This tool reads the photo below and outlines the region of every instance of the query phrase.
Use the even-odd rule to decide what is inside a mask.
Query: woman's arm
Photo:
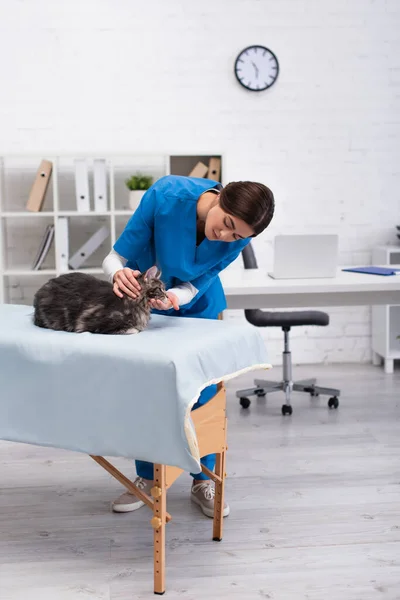
[[[140,275],[140,271],[130,269],[125,267],[127,260],[116,252],[113,249],[105,258],[102,264],[103,270],[113,287],[114,293],[121,298],[123,298],[123,293],[135,299],[139,296],[140,285],[136,278]]]
[[[109,282],[112,283],[114,282],[114,276],[116,272],[124,268],[127,262],[128,261],[114,250],[110,250],[112,251],[103,259],[102,266],[103,270],[106,275]]]
[[[106,275],[109,282],[114,284],[114,275],[119,271],[125,268],[127,260],[116,252],[115,250],[113,250],[104,258],[102,265],[103,270]],[[169,292],[173,293],[177,298],[179,306],[189,303],[199,291],[189,283],[183,283],[167,290]]]
[[[189,282],[182,283],[168,290],[178,298],[179,305],[186,305],[190,304],[202,296],[220,273],[223,270],[236,259],[244,247],[251,241],[247,239],[240,242],[236,242],[233,250],[219,263],[202,275]],[[162,303],[161,301],[154,302],[153,307],[163,310],[171,308],[171,304]]]
[[[182,283],[173,287],[166,291],[173,293],[177,297],[180,306],[190,303],[199,291],[189,282],[185,282],[187,283]]]
[[[163,186],[156,183],[143,196],[139,206],[129,220],[124,230],[115,243],[113,249],[105,258],[102,265],[105,273],[108,279],[113,285],[114,294],[122,298],[124,293],[133,298],[137,298],[140,286],[135,278],[141,273],[125,267],[128,261],[134,262],[141,254],[152,238],[154,229],[154,221],[160,203],[163,199]]]
[[[207,272],[191,281],[189,284],[192,290],[196,290],[196,293],[193,297],[192,301],[196,300],[204,294],[219,274],[222,271],[234,261],[239,255],[243,249],[250,241],[250,239],[247,239],[231,243],[234,247],[231,252],[219,263],[207,271]]]

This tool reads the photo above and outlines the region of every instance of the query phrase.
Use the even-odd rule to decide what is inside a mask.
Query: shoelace
[[[200,490],[202,491],[204,496],[206,500],[210,500],[214,499],[215,495],[215,489],[214,487],[211,483],[207,482],[203,482],[205,483],[200,483],[193,486],[193,492],[196,492],[195,493]]]
[[[145,481],[140,477],[139,476],[135,482],[136,488],[137,486],[140,490],[144,489],[144,488],[146,485]]]

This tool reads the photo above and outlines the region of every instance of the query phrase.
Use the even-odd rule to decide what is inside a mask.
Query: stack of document
[[[87,159],[82,159],[75,159],[74,163],[75,167],[75,187],[77,212],[91,212],[90,201],[89,176],[89,165]],[[95,159],[93,162],[93,184],[94,206],[94,211],[99,213],[107,211],[107,168],[105,159]]]

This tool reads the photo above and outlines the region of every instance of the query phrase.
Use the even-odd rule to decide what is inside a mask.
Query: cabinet
[[[78,270],[103,277],[101,263],[124,228],[132,213],[129,204],[129,191],[124,181],[134,174],[152,175],[154,181],[167,174],[188,175],[199,162],[208,166],[210,159],[218,159],[221,170],[216,179],[221,182],[222,163],[221,154],[196,155],[174,154],[89,155],[81,154],[54,156],[0,156],[0,302],[31,304],[35,291],[50,278],[72,269],[63,267],[61,230],[60,219],[67,217],[69,256],[73,255],[100,227],[107,226],[110,234]],[[37,212],[27,211],[26,204],[39,166],[43,158],[52,162],[52,173],[41,210]],[[87,161],[90,198],[90,211],[78,212],[75,191],[75,159],[83,159]],[[94,211],[93,192],[93,163],[94,159],[104,159],[106,167],[107,201],[106,208],[99,212]],[[33,270],[33,263],[48,225],[54,225],[54,239],[44,262],[39,270]]]
[[[384,365],[384,369],[386,373],[393,373],[394,365],[394,360],[400,359],[400,305],[372,306],[372,340],[373,362],[375,365],[379,365],[383,359]],[[374,249],[373,254],[373,265],[400,265],[400,246],[381,246]]]

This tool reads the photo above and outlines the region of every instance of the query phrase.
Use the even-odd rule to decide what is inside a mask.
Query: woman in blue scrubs
[[[160,269],[167,291],[168,301],[153,301],[153,312],[182,317],[217,319],[219,314],[226,308],[226,301],[218,274],[237,258],[243,248],[269,225],[274,213],[274,198],[272,192],[263,184],[252,182],[233,182],[224,187],[212,180],[171,175],[159,179],[144,195],[138,208],[130,219],[110,254],[103,260],[103,268],[113,285],[114,293],[121,297],[124,293],[135,298],[140,287],[135,277],[155,264]],[[212,482],[202,473],[192,474],[193,480],[191,499],[202,508],[203,513],[212,518],[214,506],[214,488]],[[149,494],[153,483],[153,464],[136,460],[137,477],[134,484]],[[124,492],[112,505],[114,512],[128,512],[140,508],[144,503],[130,492]],[[216,392],[216,386],[210,386],[204,390],[193,409],[197,408],[211,399]],[[201,458],[202,464],[212,471],[215,466],[215,454]],[[229,505],[224,505],[224,516],[229,515]]]

